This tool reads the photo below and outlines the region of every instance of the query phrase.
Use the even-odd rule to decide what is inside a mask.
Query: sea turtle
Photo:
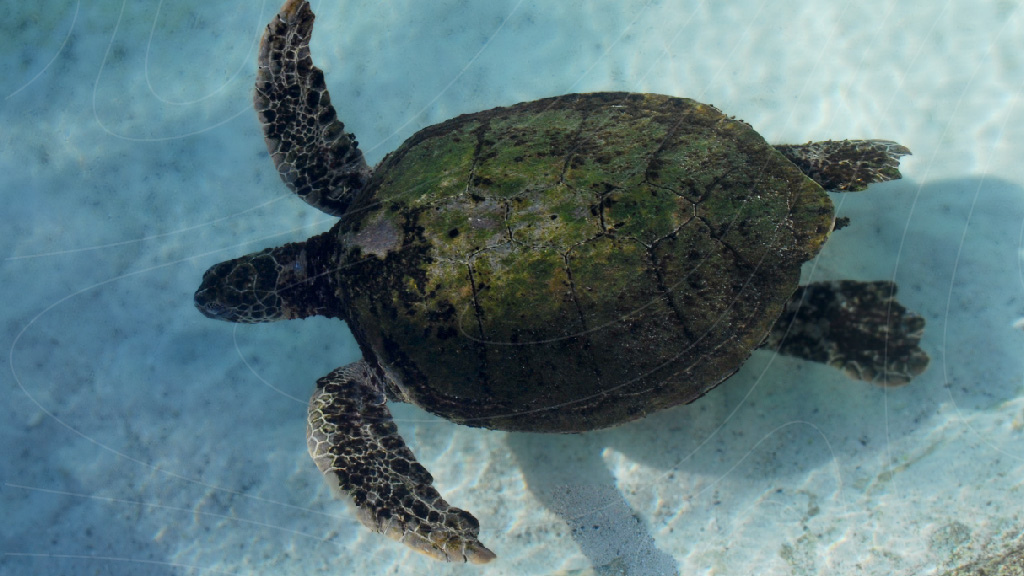
[[[899,176],[898,161],[909,150],[889,140],[836,141],[771,146],[747,124],[693,100],[652,94],[616,93],[569,94],[461,116],[417,132],[372,170],[332,107],[321,71],[313,65],[308,47],[314,16],[307,1],[287,0],[262,37],[254,101],[271,156],[285,183],[305,202],[340,219],[326,234],[215,265],[205,273],[194,303],[208,317],[245,324],[322,315],[346,321],[364,357],[321,378],[309,405],[307,449],[334,489],[352,499],[364,524],[435,558],[483,563],[495,557],[478,539],[479,524],[471,514],[446,503],[398,434],[386,402],[410,402],[456,423],[503,430],[575,432],[611,426],[697,399],[729,377],[759,346],[833,365],[862,380],[901,385],[923,370],[929,359],[918,346],[925,321],[896,302],[893,283],[841,281],[798,287],[801,264],[814,256],[836,226],[833,206],[825,190],[852,191]]]

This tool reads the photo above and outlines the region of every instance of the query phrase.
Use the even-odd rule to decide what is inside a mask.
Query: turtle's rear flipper
[[[779,145],[773,146],[795,164],[809,177],[828,191],[863,191],[871,183],[888,181],[901,178],[899,167],[900,157],[911,154],[909,149],[893,141],[881,140],[812,141],[802,145]]]
[[[896,284],[886,281],[867,282],[851,281],[836,281],[810,284],[799,288],[765,342],[766,347],[787,355],[824,363],[844,370],[850,377],[888,386],[902,386],[926,369],[930,358],[919,346],[925,323],[923,318],[909,311],[895,299]]]
[[[382,372],[363,360],[335,370],[317,381],[317,389],[310,401],[307,438],[309,452],[334,492],[350,497],[357,508],[359,520],[369,528],[404,543],[417,551],[440,560],[486,563],[496,556],[478,541],[479,523],[471,514],[448,504],[432,486],[432,476],[416,459],[399,434],[387,407]]]
[[[267,147],[283,181],[307,203],[329,214],[340,216],[369,179],[370,172],[353,134],[346,133],[344,124],[338,120],[326,87],[322,71],[313,65],[308,46],[312,32],[314,16],[307,1],[287,0],[276,17],[269,23],[260,45],[258,73],[255,88],[254,105],[263,128]]]

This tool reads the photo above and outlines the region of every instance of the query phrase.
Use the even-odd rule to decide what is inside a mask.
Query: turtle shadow
[[[823,249],[819,274],[850,268],[861,279],[893,278],[901,288],[898,299],[928,321],[922,345],[933,359],[929,369],[905,387],[887,388],[850,379],[830,367],[778,355],[768,350],[757,351],[737,374],[693,404],[668,409],[611,429],[571,435],[509,433],[506,441],[521,467],[529,491],[568,526],[570,535],[598,574],[661,575],[680,574],[676,559],[659,548],[647,522],[634,511],[605,460],[609,450],[659,472],[660,481],[672,480],[675,470],[750,483],[768,491],[798,484],[807,471],[869,451],[881,453],[889,443],[928,426],[945,402],[964,410],[984,410],[1019,395],[1015,378],[985,378],[986,386],[960,386],[957,382],[978,381],[971,371],[1021,373],[1024,363],[1016,353],[1020,338],[1013,339],[1013,319],[1024,316],[1024,277],[1019,268],[1018,240],[1024,233],[1018,215],[1024,212],[1024,193],[1018,185],[996,178],[981,177],[938,181],[921,185],[908,180],[872,187],[882,192],[881,201],[868,195],[844,195],[837,215],[850,217],[855,227],[841,232]],[[895,240],[901,251],[885,250]],[[1000,328],[1007,338],[990,338]]]
[[[528,489],[545,507],[565,523],[573,540],[590,563],[595,573],[605,575],[679,576],[678,566],[671,555],[659,549],[645,522],[632,508],[617,486],[616,479],[602,458],[602,447],[594,434],[556,435],[517,432],[508,434],[506,443],[521,467]]]

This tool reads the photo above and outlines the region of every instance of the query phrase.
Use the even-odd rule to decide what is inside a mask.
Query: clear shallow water
[[[2,381],[0,573],[109,574],[393,574],[420,573],[544,574],[607,573],[652,574],[931,574],[998,550],[1021,535],[1024,467],[1024,273],[1024,178],[1018,158],[1024,146],[1024,11],[1014,2],[807,3],[793,2],[410,2],[318,2],[313,48],[343,118],[373,163],[416,130],[456,114],[572,91],[611,90],[650,91],[699,98],[749,122],[772,142],[851,137],[893,137],[915,151],[904,163],[904,180],[834,199],[851,222],[805,270],[805,278],[896,279],[902,301],[929,320],[924,345],[934,360],[929,371],[906,388],[887,390],[849,381],[835,371],[759,352],[738,375],[700,401],[615,429],[577,436],[510,434],[457,427],[408,406],[393,407],[400,428],[449,501],[474,512],[499,560],[483,568],[438,565],[360,527],[344,503],[333,500],[304,451],[304,406],[315,378],[357,357],[353,340],[337,322],[315,320],[244,328],[208,321],[192,308],[191,295],[206,267],[220,260],[312,235],[333,222],[287,194],[267,157],[250,105],[257,39],[277,4],[43,2],[12,7],[0,28],[0,112],[2,340],[8,366]]]

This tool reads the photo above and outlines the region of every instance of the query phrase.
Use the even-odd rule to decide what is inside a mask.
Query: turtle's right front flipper
[[[360,521],[369,528],[404,543],[417,551],[440,560],[485,563],[494,559],[495,555],[478,541],[479,523],[470,513],[449,505],[432,486],[432,476],[415,458],[400,436],[387,407],[382,372],[363,360],[337,369],[317,381],[317,389],[310,402],[307,432],[307,443],[310,454],[334,491],[350,497],[357,508]]]
[[[313,26],[314,16],[307,1],[287,0],[276,17],[268,25],[260,46],[258,73],[255,88],[254,105],[263,128],[267,147],[283,181],[308,204],[337,217],[344,213],[355,194],[365,186],[371,171],[358,147],[353,134],[347,133],[330,102],[322,71],[313,65],[308,46]]]

